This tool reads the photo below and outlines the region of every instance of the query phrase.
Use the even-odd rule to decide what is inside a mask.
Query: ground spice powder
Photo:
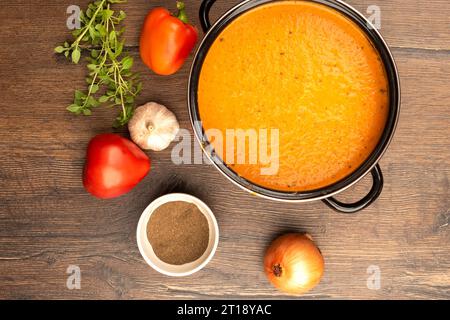
[[[156,209],[152,214],[147,225],[147,237],[157,257],[164,262],[174,265],[180,265],[195,261],[203,255],[207,248],[209,241],[209,228],[207,219],[197,206],[191,203],[180,201],[175,201],[164,204]]]

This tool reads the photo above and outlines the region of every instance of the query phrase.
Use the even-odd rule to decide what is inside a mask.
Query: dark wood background
[[[71,64],[53,54],[53,48],[68,38],[66,7],[74,1],[58,0],[35,1],[10,0],[0,6],[0,204],[0,298],[30,299],[39,298],[135,299],[178,298],[279,298],[287,297],[270,286],[262,270],[262,259],[265,247],[277,235],[286,231],[299,230],[311,233],[322,250],[326,261],[326,272],[321,284],[302,298],[450,299],[450,33],[450,2],[446,0],[351,0],[347,1],[365,14],[369,5],[376,4],[381,8],[383,34],[392,48],[400,71],[403,94],[401,118],[394,141],[381,162],[385,177],[385,188],[379,200],[368,209],[354,216],[338,215],[320,202],[304,204],[282,204],[255,197],[234,186],[212,167],[205,165],[174,166],[170,159],[170,150],[151,154],[154,169],[136,189],[119,199],[100,201],[87,194],[82,187],[81,178],[86,145],[95,134],[111,131],[115,110],[97,109],[92,117],[76,117],[64,110],[70,104],[74,88],[84,88],[85,68]],[[201,272],[186,278],[170,278],[153,271],[140,256],[136,243],[135,232],[140,213],[156,196],[174,189],[191,193],[203,199],[216,212],[221,232],[219,248],[212,262]],[[130,0],[124,7],[128,15],[126,36],[129,49],[136,58],[136,69],[143,74],[144,90],[138,102],[157,101],[170,107],[176,114],[183,128],[190,129],[186,100],[189,60],[180,72],[171,77],[157,77],[147,70],[138,59],[138,33],[146,12],[158,4],[173,7],[175,1]],[[78,265],[81,269],[81,290],[67,290],[66,284],[68,265]],[[381,289],[367,289],[367,267],[377,265],[381,271]],[[339,197],[347,200],[356,199],[366,192],[369,184],[367,180]],[[218,0],[212,14],[214,19],[238,1]],[[201,1],[186,1],[190,17],[198,25],[197,11]],[[77,4],[84,8],[88,0],[79,0]]]

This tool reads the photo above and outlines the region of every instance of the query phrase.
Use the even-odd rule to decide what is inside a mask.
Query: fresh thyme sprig
[[[85,91],[75,90],[74,102],[67,109],[75,114],[88,116],[92,114],[92,109],[102,104],[112,107],[118,106],[122,109],[114,124],[115,128],[125,125],[133,114],[136,97],[143,88],[137,74],[132,72],[133,58],[128,55],[122,56],[125,41],[121,39],[124,29],[119,26],[126,16],[124,11],[115,12],[111,8],[111,4],[127,2],[124,0],[99,0],[89,4],[85,12],[81,11],[80,18],[81,27],[72,32],[74,39],[72,43],[66,42],[62,45],[55,48],[55,52],[63,54],[75,64],[79,63],[83,50],[89,51],[88,64],[89,75],[86,79],[88,87]]]

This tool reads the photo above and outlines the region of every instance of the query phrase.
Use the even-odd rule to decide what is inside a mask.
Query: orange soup
[[[278,160],[278,172],[269,175],[261,174],[261,169],[268,164],[258,161],[254,163],[235,163],[226,159],[226,163],[239,175],[258,185],[272,189],[286,191],[306,191],[328,186],[349,175],[361,165],[373,151],[379,141],[384,129],[388,113],[388,83],[385,70],[377,51],[362,30],[352,21],[338,12],[325,6],[306,1],[283,1],[260,6],[245,13],[234,20],[223,30],[209,49],[201,70],[198,89],[198,104],[204,130],[217,129],[225,135],[227,129],[259,130],[264,129],[277,129],[279,133]],[[219,157],[225,160],[225,143],[219,145],[212,139],[211,143]]]

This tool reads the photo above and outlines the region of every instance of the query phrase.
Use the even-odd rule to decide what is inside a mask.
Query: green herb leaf
[[[80,50],[77,47],[76,49],[72,51],[72,56],[71,54],[72,61],[73,63],[78,64],[79,60],[80,60],[81,54]]]
[[[133,58],[129,56],[125,57],[121,62],[123,71],[124,70],[127,70],[131,68],[133,65]]]
[[[74,97],[75,101],[80,101],[85,98],[85,94],[81,91],[80,90],[76,90],[74,94]]]
[[[103,18],[104,20],[108,20],[113,16],[114,12],[114,11],[108,9],[104,9],[106,10],[103,10],[102,15],[103,13]]]
[[[123,54],[124,44],[122,37],[124,28],[119,25],[126,16],[125,12],[121,11],[116,12],[111,8],[113,4],[127,2],[124,0],[97,0],[90,3],[85,10],[81,12],[80,17],[81,27],[71,33],[74,38],[71,43],[66,41],[63,45],[55,48],[55,52],[70,57],[73,63],[78,64],[81,58],[82,48],[86,48],[90,53],[86,59],[89,72],[86,81],[88,87],[85,91],[75,90],[74,103],[66,108],[71,112],[88,116],[92,114],[92,109],[102,104],[108,107],[118,107],[120,114],[116,117],[115,126],[125,125],[131,117],[134,111],[136,97],[142,89],[142,85],[137,74],[131,71],[133,64],[133,57]],[[106,93],[97,98],[97,94],[101,91]]]
[[[68,107],[67,106],[67,110],[73,113],[78,113],[80,111],[81,107],[79,105],[73,104],[71,105]]]
[[[98,65],[94,64],[88,64],[87,67],[89,70],[94,71],[98,69]]]
[[[97,93],[99,89],[99,85],[95,84],[94,83],[91,87],[91,93],[93,94]]]
[[[101,103],[104,103],[108,101],[109,100],[109,96],[103,95],[105,96],[101,96],[98,101]]]
[[[92,51],[91,49],[91,56],[92,58],[96,58],[100,55],[99,54],[98,50],[93,49]]]
[[[109,35],[109,39],[110,45],[111,48],[115,48],[117,39],[117,36],[115,31],[111,31]]]

